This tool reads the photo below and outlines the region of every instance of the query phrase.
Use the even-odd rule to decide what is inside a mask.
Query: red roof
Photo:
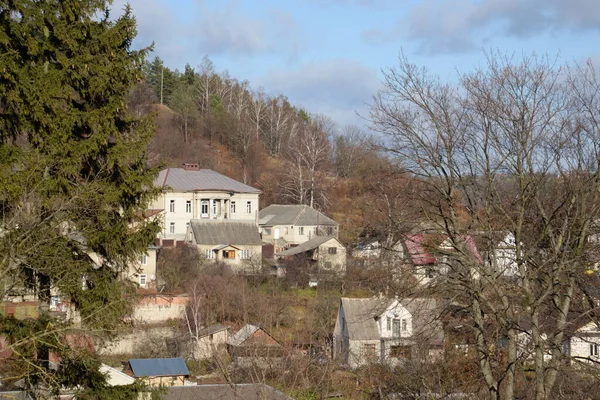
[[[410,234],[406,236],[405,244],[409,255],[413,264],[418,266],[423,265],[427,265],[436,263],[436,258],[427,251],[424,244],[427,235],[421,234]]]
[[[429,265],[437,263],[436,257],[430,253],[430,249],[437,248],[449,237],[445,235],[408,234],[405,239],[405,243],[410,259],[415,266]],[[478,262],[482,263],[483,259],[478,250],[475,242],[472,236],[468,235],[461,235],[461,239],[465,240],[466,249],[476,258]]]

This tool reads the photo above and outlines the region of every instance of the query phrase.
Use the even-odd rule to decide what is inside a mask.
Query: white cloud
[[[273,94],[282,93],[289,97],[292,104],[302,107],[312,113],[321,113],[329,116],[340,125],[355,123],[360,123],[360,119],[355,112],[359,112],[363,116],[373,94],[380,88],[380,82],[377,71],[355,61],[347,59],[336,59],[320,62],[307,63],[296,69],[283,71],[272,71],[261,80],[261,85],[272,90]]]
[[[462,52],[476,49],[496,35],[520,38],[528,38],[547,33],[554,33],[559,31],[582,32],[593,30],[600,31],[600,1],[594,0],[423,0],[413,7],[400,22],[395,30],[384,32],[374,29],[363,34],[363,38],[369,43],[387,42],[396,39],[400,36],[415,40],[419,43],[421,51],[427,53]]]

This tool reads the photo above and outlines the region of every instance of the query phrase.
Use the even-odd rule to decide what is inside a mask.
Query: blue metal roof
[[[189,372],[183,358],[180,357],[176,358],[163,358],[141,359],[130,359],[129,363],[133,372],[136,377],[159,376],[170,376],[189,375]]]

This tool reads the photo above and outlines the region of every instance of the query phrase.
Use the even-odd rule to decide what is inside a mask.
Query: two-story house
[[[327,236],[338,238],[338,232],[339,224],[322,213],[307,205],[284,205],[272,204],[259,211],[259,224],[261,231],[263,242],[275,245],[275,254],[290,246],[297,245],[308,241],[316,236]]]
[[[350,367],[355,368],[372,363],[383,363],[394,365],[410,359],[422,359],[426,360],[442,356],[444,345],[444,334],[437,310],[437,303],[435,299],[417,298],[398,299],[376,298],[341,298],[333,336],[334,348],[334,358]]]
[[[247,185],[209,169],[200,169],[198,164],[187,163],[181,168],[168,168],[161,171],[153,184],[162,189],[162,193],[155,199],[151,206],[151,210],[162,210],[162,231],[159,237],[169,240],[184,241],[191,220],[228,220],[257,221],[260,190]]]

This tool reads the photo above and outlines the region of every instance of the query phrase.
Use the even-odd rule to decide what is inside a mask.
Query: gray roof
[[[200,330],[197,334],[198,337],[203,337],[229,329],[229,327],[221,324],[215,324]]]
[[[289,256],[299,254],[308,251],[313,250],[317,248],[324,243],[332,239],[339,243],[334,237],[330,236],[315,236],[309,240],[297,246],[288,249],[275,255],[282,256]]]
[[[292,398],[268,385],[262,384],[209,384],[206,385],[169,387],[166,391],[166,393],[161,395],[161,399],[166,400],[194,400],[198,399],[209,400],[241,400],[287,400]]]
[[[186,170],[182,168],[168,168],[159,172],[158,178],[154,181],[154,185],[161,188],[167,187],[177,192],[204,191],[224,191],[238,193],[261,193],[260,190],[247,185],[209,169],[193,170]]]
[[[133,372],[136,377],[159,376],[172,376],[189,375],[189,372],[183,358],[179,357],[175,358],[165,358],[143,359],[130,359],[129,363]]]
[[[259,328],[258,326],[247,324],[232,336],[230,338],[227,342],[230,345],[235,346],[239,346],[255,333]]]
[[[335,226],[339,224],[322,213],[307,205],[281,205],[273,204],[259,211],[260,224],[266,226],[294,225],[301,226],[314,226],[318,225]]]
[[[376,340],[380,338],[380,333],[375,317],[379,317],[394,301],[394,299],[382,298],[373,297],[375,298],[341,298],[341,306],[343,308],[349,336],[350,340]],[[443,331],[436,311],[437,303],[435,299],[421,298],[408,298],[399,300],[402,306],[406,308],[413,318],[413,337],[417,336],[431,340],[443,340]]]
[[[191,227],[193,231],[195,240],[197,244],[208,245],[261,245],[262,243],[258,228],[255,222],[230,220],[191,220]]]

